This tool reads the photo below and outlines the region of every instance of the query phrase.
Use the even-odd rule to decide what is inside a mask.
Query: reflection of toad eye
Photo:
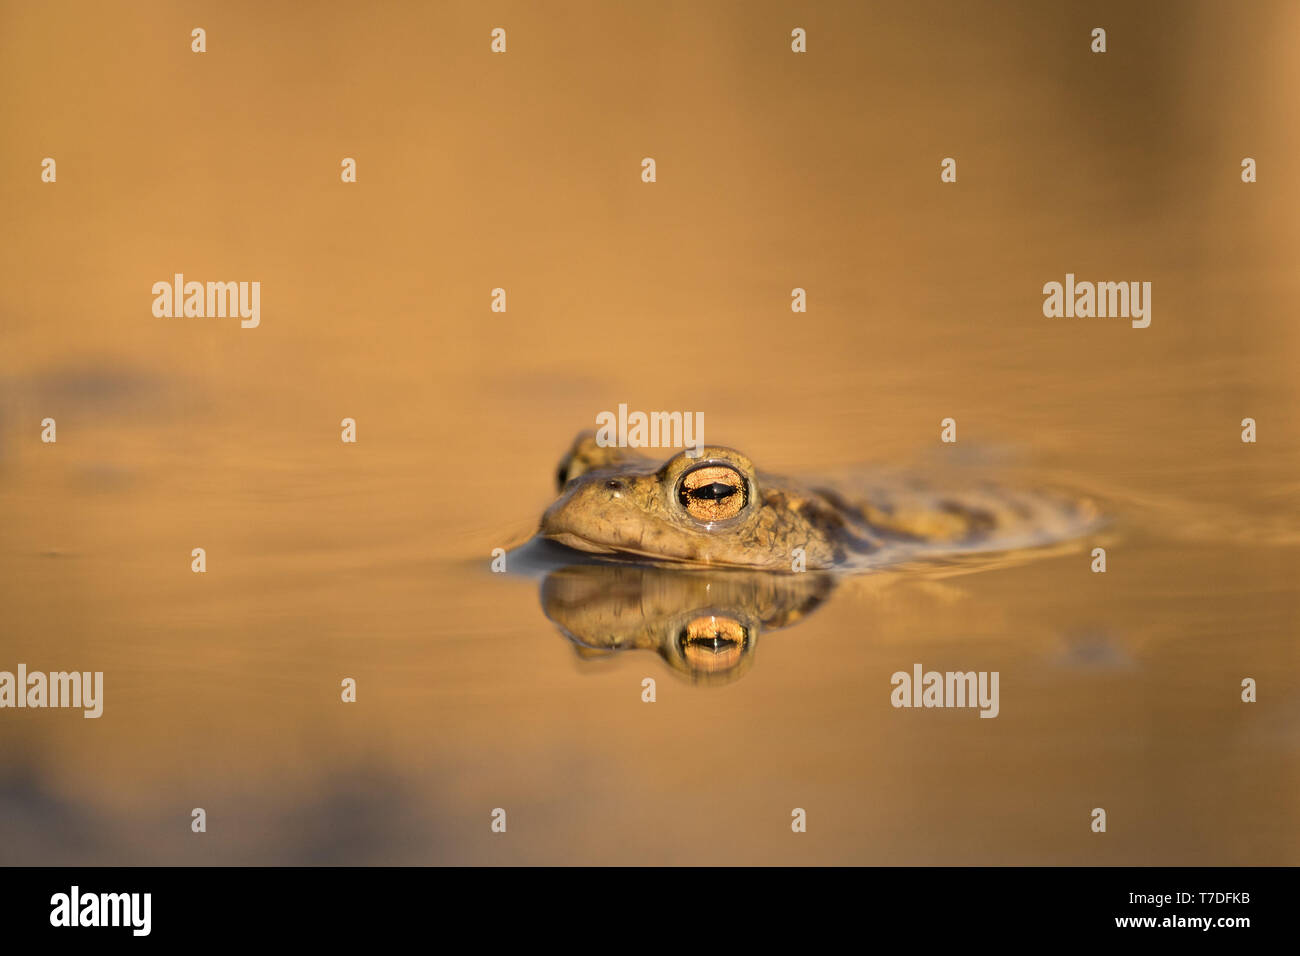
[[[679,501],[691,516],[702,522],[715,522],[734,517],[747,505],[748,485],[743,476],[733,468],[723,465],[704,465],[687,472],[681,479],[678,490]]]
[[[685,662],[693,672],[726,672],[737,665],[746,652],[748,641],[748,630],[736,619],[710,615],[694,618],[683,627],[678,636],[678,648]]]

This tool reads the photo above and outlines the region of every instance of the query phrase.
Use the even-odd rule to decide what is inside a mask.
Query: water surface
[[[127,10],[7,7],[0,25],[0,206],[8,211],[0,299],[0,668],[104,670],[105,716],[29,710],[0,712],[0,861],[7,863],[1296,863],[1300,690],[1297,686],[1298,467],[1295,175],[1296,9],[1182,4],[1178,16],[1125,6],[905,5],[806,12],[813,53],[793,60],[781,5],[508,6],[511,53],[492,61],[476,7],[321,10],[308,29],[289,11],[235,3],[212,21],[206,58],[188,53],[189,17],[160,4]],[[554,465],[576,432],[616,405],[704,412],[708,440],[734,445],[768,471],[818,475],[870,462],[949,474],[974,462],[1015,482],[1069,484],[1105,501],[1110,524],[1073,547],[979,567],[876,573],[845,581],[800,620],[762,630],[736,680],[695,681],[652,647],[593,653],[565,635],[562,599],[536,576],[488,572],[491,550],[525,543],[553,495]],[[152,318],[150,285],[175,273],[263,282],[263,324]],[[1153,324],[1043,318],[1041,286],[1065,275],[1154,282]],[[894,710],[888,677],[919,662],[928,669],[1000,671],[1001,713]],[[621,614],[653,614],[644,581],[596,582],[597,599],[627,595]],[[1099,18],[1113,38],[1104,62],[1081,39]],[[55,187],[32,172],[46,152],[60,158]],[[343,155],[359,157],[359,184],[337,183]],[[940,187],[938,162],[957,155],[959,183]],[[1239,182],[1243,155],[1260,159],[1260,183]],[[642,156],[659,158],[659,183],[639,183]],[[809,290],[809,314],[789,313],[792,287]],[[957,446],[937,441],[946,416],[958,419]],[[58,420],[58,444],[39,442],[43,417]],[[1258,681],[1259,703],[1239,701],[1242,677]],[[190,833],[191,808],[207,809],[208,833]],[[358,421],[358,444],[339,442],[342,418]],[[1095,546],[1107,547],[1108,573],[1088,571]],[[790,833],[792,808],[808,810],[808,833]],[[654,581],[650,594],[678,601],[681,586]],[[1096,806],[1110,814],[1105,836],[1087,827]],[[488,311],[495,287],[508,288],[508,312]],[[192,548],[207,549],[207,573],[190,573]],[[342,678],[356,678],[358,702],[339,701]],[[1258,420],[1259,442],[1239,441],[1246,416]],[[508,810],[507,834],[489,828],[496,807]]]

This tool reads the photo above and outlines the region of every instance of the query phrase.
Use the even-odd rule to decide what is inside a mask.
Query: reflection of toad
[[[540,589],[543,611],[579,649],[583,656],[596,656],[632,648],[655,649],[673,669],[699,683],[720,683],[735,679],[750,666],[759,634],[793,624],[816,608],[831,593],[833,582],[826,574],[774,575],[761,572],[689,570],[659,566],[591,563],[566,566],[547,574]]]

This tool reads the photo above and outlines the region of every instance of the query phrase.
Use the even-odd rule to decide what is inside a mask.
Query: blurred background
[[[11,709],[0,713],[0,863],[850,863],[1291,864],[1300,863],[1297,448],[1297,177],[1300,6],[1277,3],[736,3],[3,4],[0,17],[0,669],[105,671],[105,715]],[[814,475],[867,461],[943,470],[963,456],[1083,489],[1107,503],[1109,572],[1089,574],[1087,550],[955,579],[892,573],[849,582],[812,618],[765,638],[743,680],[695,687],[647,651],[584,662],[540,610],[537,580],[487,573],[490,550],[524,542],[553,494],[554,466],[574,434],[616,407],[704,412],[707,440],[737,446],[768,471]],[[889,674],[912,666],[1001,672],[1001,715],[891,709]],[[1152,323],[1043,317],[1041,287],[1069,273],[1091,280],[1153,282]],[[198,281],[261,281],[261,323],[153,317],[151,285],[178,272]],[[939,446],[940,419],[958,420],[959,445]],[[808,810],[808,833],[790,833],[791,808]],[[1245,676],[1259,681],[1258,704],[1238,700]],[[357,159],[358,183],[340,183],[342,157]],[[790,313],[792,288],[807,289],[808,314]],[[1258,444],[1240,442],[1242,418],[1258,420]],[[357,420],[357,445],[339,442],[342,418]],[[208,833],[190,833],[191,808],[207,810]],[[358,703],[340,703],[339,682],[357,679]],[[1257,159],[1259,183],[1241,183],[1242,158]],[[942,158],[957,159],[958,182],[939,182]],[[489,52],[492,28],[507,30],[507,54]],[[1096,806],[1110,815],[1105,836],[1088,830]],[[57,419],[57,444],[40,442],[42,418]],[[207,573],[190,573],[192,548],[207,549]],[[508,810],[508,833],[489,832],[495,807]],[[658,702],[641,703],[642,678],[658,680]],[[807,54],[790,52],[792,28],[807,30]],[[39,181],[45,156],[57,159],[57,184]],[[192,28],[207,30],[207,53],[190,52]],[[495,287],[507,289],[508,312],[489,311]],[[645,156],[657,160],[657,183],[640,182]]]

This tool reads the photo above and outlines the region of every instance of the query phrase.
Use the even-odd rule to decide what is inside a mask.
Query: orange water
[[[5,4],[0,16],[0,205],[0,668],[103,670],[106,714],[0,710],[0,863],[731,863],[1298,863],[1297,512],[1297,133],[1294,5],[904,4],[791,11],[784,4],[533,4],[292,8],[240,2],[200,12],[155,5]],[[743,679],[695,687],[645,650],[583,661],[540,611],[536,580],[487,572],[490,551],[524,541],[553,494],[554,465],[575,432],[617,405],[704,412],[707,439],[740,447],[764,469],[816,474],[867,460],[944,471],[968,455],[1029,481],[1066,482],[1106,500],[1112,525],[1075,551],[956,577],[891,573],[855,581],[798,626],[764,635]],[[888,676],[914,665],[1001,672],[1001,713],[893,710]],[[1152,324],[1043,318],[1041,288],[1065,275],[1154,283]],[[220,319],[154,319],[150,286],[174,274],[263,283],[260,328]],[[493,25],[508,27],[509,53],[487,52]],[[1108,27],[1110,52],[1091,55],[1087,34]],[[958,420],[958,445],[939,445],[939,420]],[[1108,548],[1108,573],[1089,573],[1090,547]],[[789,53],[792,26],[808,29],[809,54]],[[342,156],[358,158],[357,185],[338,182]],[[958,183],[939,184],[942,157],[958,158]],[[1259,160],[1259,183],[1240,183],[1241,157]],[[39,182],[41,157],[58,159],[57,184]],[[808,315],[789,312],[793,287],[808,289]],[[193,26],[208,28],[208,53],[189,52]],[[1108,810],[1108,833],[1089,832],[1091,808]],[[358,421],[358,444],[339,442],[342,418]],[[658,182],[640,183],[642,157],[657,158]],[[1242,677],[1258,681],[1258,703],[1239,701]],[[494,287],[508,289],[508,312],[488,311]],[[208,811],[207,834],[189,832],[193,807]],[[192,548],[207,549],[207,573],[190,573]],[[808,833],[791,833],[792,808],[808,811]],[[344,676],[358,681],[357,703],[339,701]],[[507,834],[489,831],[494,807],[508,811]],[[57,419],[57,444],[40,443],[44,417]],[[1246,416],[1258,420],[1258,443],[1239,440]]]

